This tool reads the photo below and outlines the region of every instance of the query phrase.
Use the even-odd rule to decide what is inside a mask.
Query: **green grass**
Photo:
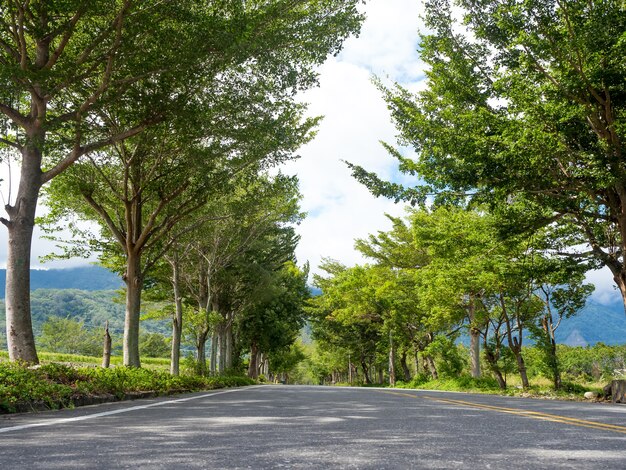
[[[69,354],[45,352],[38,352],[38,356],[42,364],[49,363],[66,363],[75,366],[100,366],[102,362],[102,358],[100,357]],[[141,358],[142,367],[155,370],[169,370],[170,358]],[[111,356],[111,366],[123,366],[123,356]],[[8,359],[8,354],[5,350],[0,353],[0,360],[4,359]]]
[[[490,377],[473,378],[469,376],[463,375],[452,378],[444,378],[436,380],[428,380],[425,376],[421,375],[416,377],[411,382],[405,383],[399,381],[396,385],[397,388],[404,388],[423,389],[449,391],[459,391],[481,393],[499,393],[500,390],[496,381]]]
[[[451,378],[443,378],[436,380],[429,379],[422,375],[415,378],[409,383],[398,382],[395,388],[401,388],[479,393],[542,398],[554,398],[572,400],[584,400],[583,394],[587,391],[601,392],[602,387],[595,384],[584,384],[568,381],[563,381],[561,390],[555,391],[549,380],[541,378],[534,378],[529,389],[523,390],[519,384],[513,380],[509,382],[506,390],[501,390],[494,378],[489,377],[473,378],[467,374]]]

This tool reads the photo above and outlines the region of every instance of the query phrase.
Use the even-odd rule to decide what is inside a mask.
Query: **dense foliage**
[[[625,7],[622,1],[548,0],[521,2],[510,0],[432,0],[425,3],[425,17],[428,33],[422,36],[420,55],[428,67],[425,90],[414,94],[400,87],[381,88],[400,134],[400,142],[416,150],[415,160],[389,147],[400,162],[400,170],[420,178],[418,187],[408,189],[385,182],[362,168],[353,167],[355,176],[378,194],[422,203],[432,194],[436,202],[468,201],[487,205],[500,217],[502,233],[530,233],[547,226],[555,232],[550,244],[553,254],[608,268],[626,303],[626,265],[622,254],[626,251],[626,170],[622,151],[626,128],[626,74],[621,59],[624,51]]]
[[[341,358],[340,364],[350,363],[350,375],[359,373],[365,383],[381,382],[383,373],[393,385],[398,375],[407,378],[416,373],[428,373],[433,379],[457,376],[464,367],[455,344],[461,332],[470,336],[469,356],[472,377],[479,378],[483,369],[495,377],[503,390],[507,387],[507,375],[513,370],[519,374],[524,389],[530,387],[523,346],[532,340],[542,353],[546,374],[551,376],[556,389],[561,388],[561,371],[556,343],[556,332],[563,321],[575,315],[584,305],[593,287],[584,283],[585,265],[546,255],[544,234],[503,238],[498,236],[497,219],[485,212],[452,207],[439,207],[435,209],[411,209],[405,219],[392,219],[393,229],[357,242],[357,248],[376,263],[372,265],[349,267],[328,260],[322,267],[328,276],[316,276],[315,281],[323,293],[314,299],[311,308],[313,335],[322,351]],[[484,353],[481,367],[480,348]]]
[[[502,389],[507,388],[507,375],[514,370],[525,389],[530,388],[527,349],[523,348],[532,339],[543,374],[550,377],[556,390],[564,386],[556,329],[582,309],[592,288],[583,282],[586,270],[607,266],[626,305],[626,218],[626,171],[622,154],[626,100],[624,72],[621,61],[625,25],[624,4],[616,1],[548,0],[529,1],[433,0],[425,2],[424,15],[427,32],[422,35],[419,53],[427,68],[425,86],[415,94],[398,85],[389,87],[377,82],[399,132],[399,144],[416,152],[410,158],[403,149],[384,144],[400,163],[400,171],[418,178],[414,189],[380,179],[377,175],[350,163],[354,176],[374,193],[420,206],[407,225],[394,220],[394,230],[356,245],[377,264],[348,270],[318,282],[325,291],[318,306],[318,326],[326,343],[329,331],[340,337],[345,324],[343,302],[356,291],[348,293],[346,280],[377,276],[359,285],[359,308],[351,304],[350,325],[374,316],[379,337],[368,350],[381,375],[384,351],[389,351],[389,382],[395,382],[395,346],[400,352],[402,369],[407,377],[406,353],[412,350],[416,367],[422,359],[424,370],[435,379],[440,375],[455,377],[460,371],[454,340],[457,332],[466,329],[470,337],[470,375],[477,380],[486,368]],[[392,290],[401,294],[388,297],[381,269],[392,269]]]
[[[84,247],[103,251],[109,266],[118,267],[127,288],[123,350],[125,365],[139,367],[139,321],[143,282],[180,236],[199,227],[193,215],[225,196],[234,196],[239,176],[253,179],[271,167],[291,158],[298,147],[308,140],[318,119],[304,117],[306,106],[295,99],[297,93],[317,84],[316,68],[330,54],[338,54],[346,37],[358,33],[363,17],[357,10],[358,0],[329,0],[222,2],[181,0],[164,2],[156,0],[98,1],[64,0],[40,2],[9,1],[0,12],[0,148],[11,158],[20,157],[20,172],[16,198],[5,203],[8,218],[0,219],[9,231],[6,304],[7,344],[11,359],[38,363],[30,311],[30,250],[38,198],[45,184],[53,221],[72,214],[81,219],[99,222],[107,235],[89,238],[70,254],[85,253]],[[204,211],[204,223],[221,217]]]

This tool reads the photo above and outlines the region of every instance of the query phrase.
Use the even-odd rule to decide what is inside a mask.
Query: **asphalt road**
[[[112,468],[157,469],[199,468],[206,469],[334,468],[383,469],[433,468],[446,469],[536,469],[569,468],[626,469],[626,405],[562,402],[422,391],[281,386],[261,386],[157,399],[103,405],[44,413],[0,416],[0,469],[105,469]]]

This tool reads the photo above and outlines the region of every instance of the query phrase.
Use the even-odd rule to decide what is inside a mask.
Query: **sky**
[[[402,181],[403,177],[397,170],[397,162],[389,155],[380,142],[395,144],[397,134],[380,92],[371,81],[376,76],[388,85],[396,82],[415,92],[424,87],[424,68],[418,53],[419,30],[423,31],[421,18],[421,0],[369,0],[363,9],[367,16],[359,37],[347,39],[340,55],[328,59],[319,69],[319,86],[302,95],[301,99],[309,104],[310,116],[325,116],[318,128],[316,138],[299,151],[299,159],[284,166],[281,172],[298,175],[303,198],[301,204],[308,216],[297,229],[301,239],[296,254],[300,264],[309,262],[313,273],[319,273],[318,265],[323,258],[330,258],[348,265],[366,262],[354,248],[355,238],[365,238],[370,234],[391,229],[391,224],[384,214],[399,216],[404,214],[403,206],[386,199],[373,197],[365,187],[352,178],[343,160],[360,165],[386,179]],[[39,238],[37,229],[33,245],[32,267],[37,268],[51,268],[70,267],[87,263],[83,259],[51,262],[42,265],[37,258],[53,250],[53,244]],[[595,299],[605,302],[615,298],[616,293],[607,270],[589,274],[589,279],[596,284]],[[4,266],[6,258],[6,231],[0,226],[0,266]],[[5,198],[7,190],[6,183],[0,185],[0,191]]]
[[[365,261],[353,248],[355,238],[365,238],[368,234],[392,228],[384,213],[398,216],[404,214],[404,208],[389,200],[373,197],[365,187],[352,178],[344,160],[360,165],[386,179],[398,179],[397,163],[381,145],[381,140],[394,145],[397,134],[381,94],[372,81],[375,76],[390,84],[395,81],[411,89],[418,88],[424,79],[423,69],[417,52],[420,5],[419,0],[370,0],[365,9],[367,17],[359,37],[347,40],[340,55],[329,59],[320,69],[320,86],[303,95],[303,101],[308,102],[310,115],[324,115],[315,140],[301,149],[299,160],[286,166],[283,171],[298,175],[303,196],[302,207],[309,215],[299,228],[301,240],[296,254],[300,262],[309,261],[313,272],[318,272],[317,267],[322,258],[328,257],[349,265]]]

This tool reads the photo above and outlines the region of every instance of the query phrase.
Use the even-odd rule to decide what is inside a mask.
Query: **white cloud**
[[[592,295],[592,299],[601,304],[608,305],[621,301],[621,296],[618,289],[613,281],[613,277],[610,270],[606,267],[598,270],[590,271],[586,274],[586,282],[590,283],[595,285],[595,289]]]
[[[354,240],[382,230],[390,230],[391,224],[384,214],[400,215],[404,213],[403,207],[383,198],[374,198],[365,187],[354,180],[343,160],[360,165],[386,179],[397,178],[397,163],[381,145],[380,141],[394,143],[397,132],[391,122],[389,112],[380,92],[372,82],[373,75],[381,77],[385,82],[398,81],[410,87],[423,77],[423,68],[417,53],[420,2],[416,0],[373,0],[366,5],[367,19],[363,26],[360,37],[349,39],[339,57],[329,59],[320,69],[320,87],[310,91],[302,97],[309,104],[310,115],[324,115],[316,139],[299,151],[301,159],[288,165],[283,171],[299,176],[303,197],[302,208],[310,214],[298,229],[302,238],[296,254],[300,262],[309,261],[315,273],[321,257],[329,257],[350,265],[365,261],[354,249]]]
[[[416,81],[423,75],[423,65],[420,60],[417,51],[419,39],[418,30],[424,30],[420,16],[422,9],[422,2],[415,0],[374,0],[367,3],[365,12],[367,18],[362,28],[360,36],[346,41],[344,50],[339,58],[377,75],[383,76],[388,75],[393,79],[406,83]]]

